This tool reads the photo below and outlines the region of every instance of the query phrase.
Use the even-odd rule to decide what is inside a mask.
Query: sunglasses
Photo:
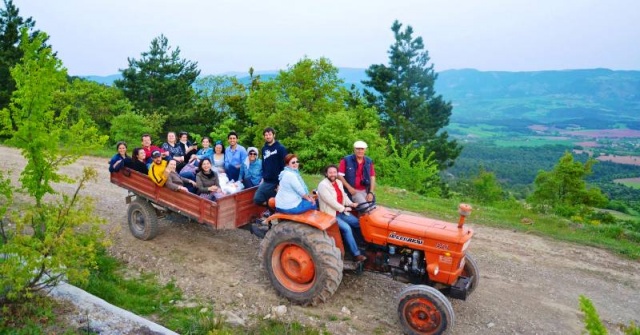
[[[300,162],[298,161],[292,161],[289,163],[293,164],[297,164]]]
[[[255,153],[251,152],[251,153],[248,154],[250,155],[257,155],[257,153]]]

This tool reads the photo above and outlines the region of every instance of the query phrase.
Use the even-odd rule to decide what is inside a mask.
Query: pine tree
[[[447,132],[442,129],[448,125],[452,110],[452,103],[444,101],[441,95],[436,95],[434,86],[437,76],[433,68],[433,64],[429,64],[430,59],[421,37],[413,38],[413,28],[409,25],[402,31],[402,24],[396,20],[391,27],[396,41],[389,49],[389,65],[379,64],[370,66],[365,72],[371,80],[363,81],[364,85],[375,91],[365,90],[365,97],[369,103],[377,108],[383,127],[383,132],[392,136],[400,147],[408,144],[415,140],[418,145],[426,147],[427,152],[433,152],[440,170],[451,167],[462,149],[455,140],[449,140]]]
[[[194,90],[192,86],[200,73],[195,62],[180,58],[180,47],[172,49],[167,39],[163,34],[152,40],[149,51],[141,53],[141,60],[128,58],[129,67],[121,71],[123,78],[114,82],[115,86],[122,89],[136,108],[146,114],[158,113],[167,117],[163,130],[174,130],[189,124],[194,102]]]

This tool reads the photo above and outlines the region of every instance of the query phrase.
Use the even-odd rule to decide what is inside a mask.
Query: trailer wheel
[[[471,278],[471,284],[468,290],[468,295],[470,295],[476,288],[479,285],[480,277],[479,267],[478,267],[477,263],[471,254],[466,253],[465,258],[465,264],[463,268],[461,275],[467,277]]]
[[[158,229],[158,219],[155,210],[151,204],[143,199],[138,198],[129,204],[128,211],[128,225],[133,236],[142,240],[151,240],[157,235]]]
[[[454,312],[451,304],[443,294],[434,288],[426,285],[411,285],[402,290],[398,296],[398,314],[400,322],[405,334],[414,335],[431,335],[442,334],[454,326]]]
[[[342,279],[343,273],[343,262],[340,251],[335,245],[335,241],[325,232],[304,224],[287,221],[282,221],[272,227],[260,244],[260,258],[271,282],[277,292],[294,303],[302,305],[315,305],[325,301],[332,296],[337,289]]]

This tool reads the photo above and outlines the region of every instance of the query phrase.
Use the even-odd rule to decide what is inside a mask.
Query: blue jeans
[[[191,180],[196,181],[196,174],[194,172],[188,171],[183,171],[179,173],[180,176]]]
[[[351,253],[355,256],[361,255],[354,237],[353,229],[360,229],[359,219],[353,215],[347,215],[343,213],[339,213],[336,217],[343,240]]]
[[[317,204],[314,204],[309,201],[305,199],[301,199],[303,200],[295,207],[287,209],[283,209],[276,207],[276,211],[284,213],[289,214],[300,214],[310,210],[316,210],[318,209]]]

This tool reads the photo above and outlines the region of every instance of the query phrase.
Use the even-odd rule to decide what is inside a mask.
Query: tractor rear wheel
[[[315,305],[325,301],[332,296],[337,289],[342,279],[343,273],[343,262],[340,250],[335,246],[335,242],[326,232],[304,224],[287,221],[283,221],[271,227],[260,245],[260,258],[271,282],[277,292],[294,303],[302,305]]]
[[[471,254],[466,253],[465,258],[465,264],[463,268],[461,275],[467,277],[471,278],[471,284],[468,290],[468,295],[470,295],[476,288],[479,285],[480,277],[479,267],[478,267],[477,263]]]
[[[405,334],[414,335],[431,335],[442,334],[454,326],[454,312],[451,304],[441,292],[432,287],[424,285],[413,285],[407,287],[401,291],[398,297],[398,314],[400,322]]]
[[[142,240],[151,240],[157,235],[158,229],[158,218],[154,207],[144,199],[138,198],[129,204],[127,216],[130,230],[133,236]]]

